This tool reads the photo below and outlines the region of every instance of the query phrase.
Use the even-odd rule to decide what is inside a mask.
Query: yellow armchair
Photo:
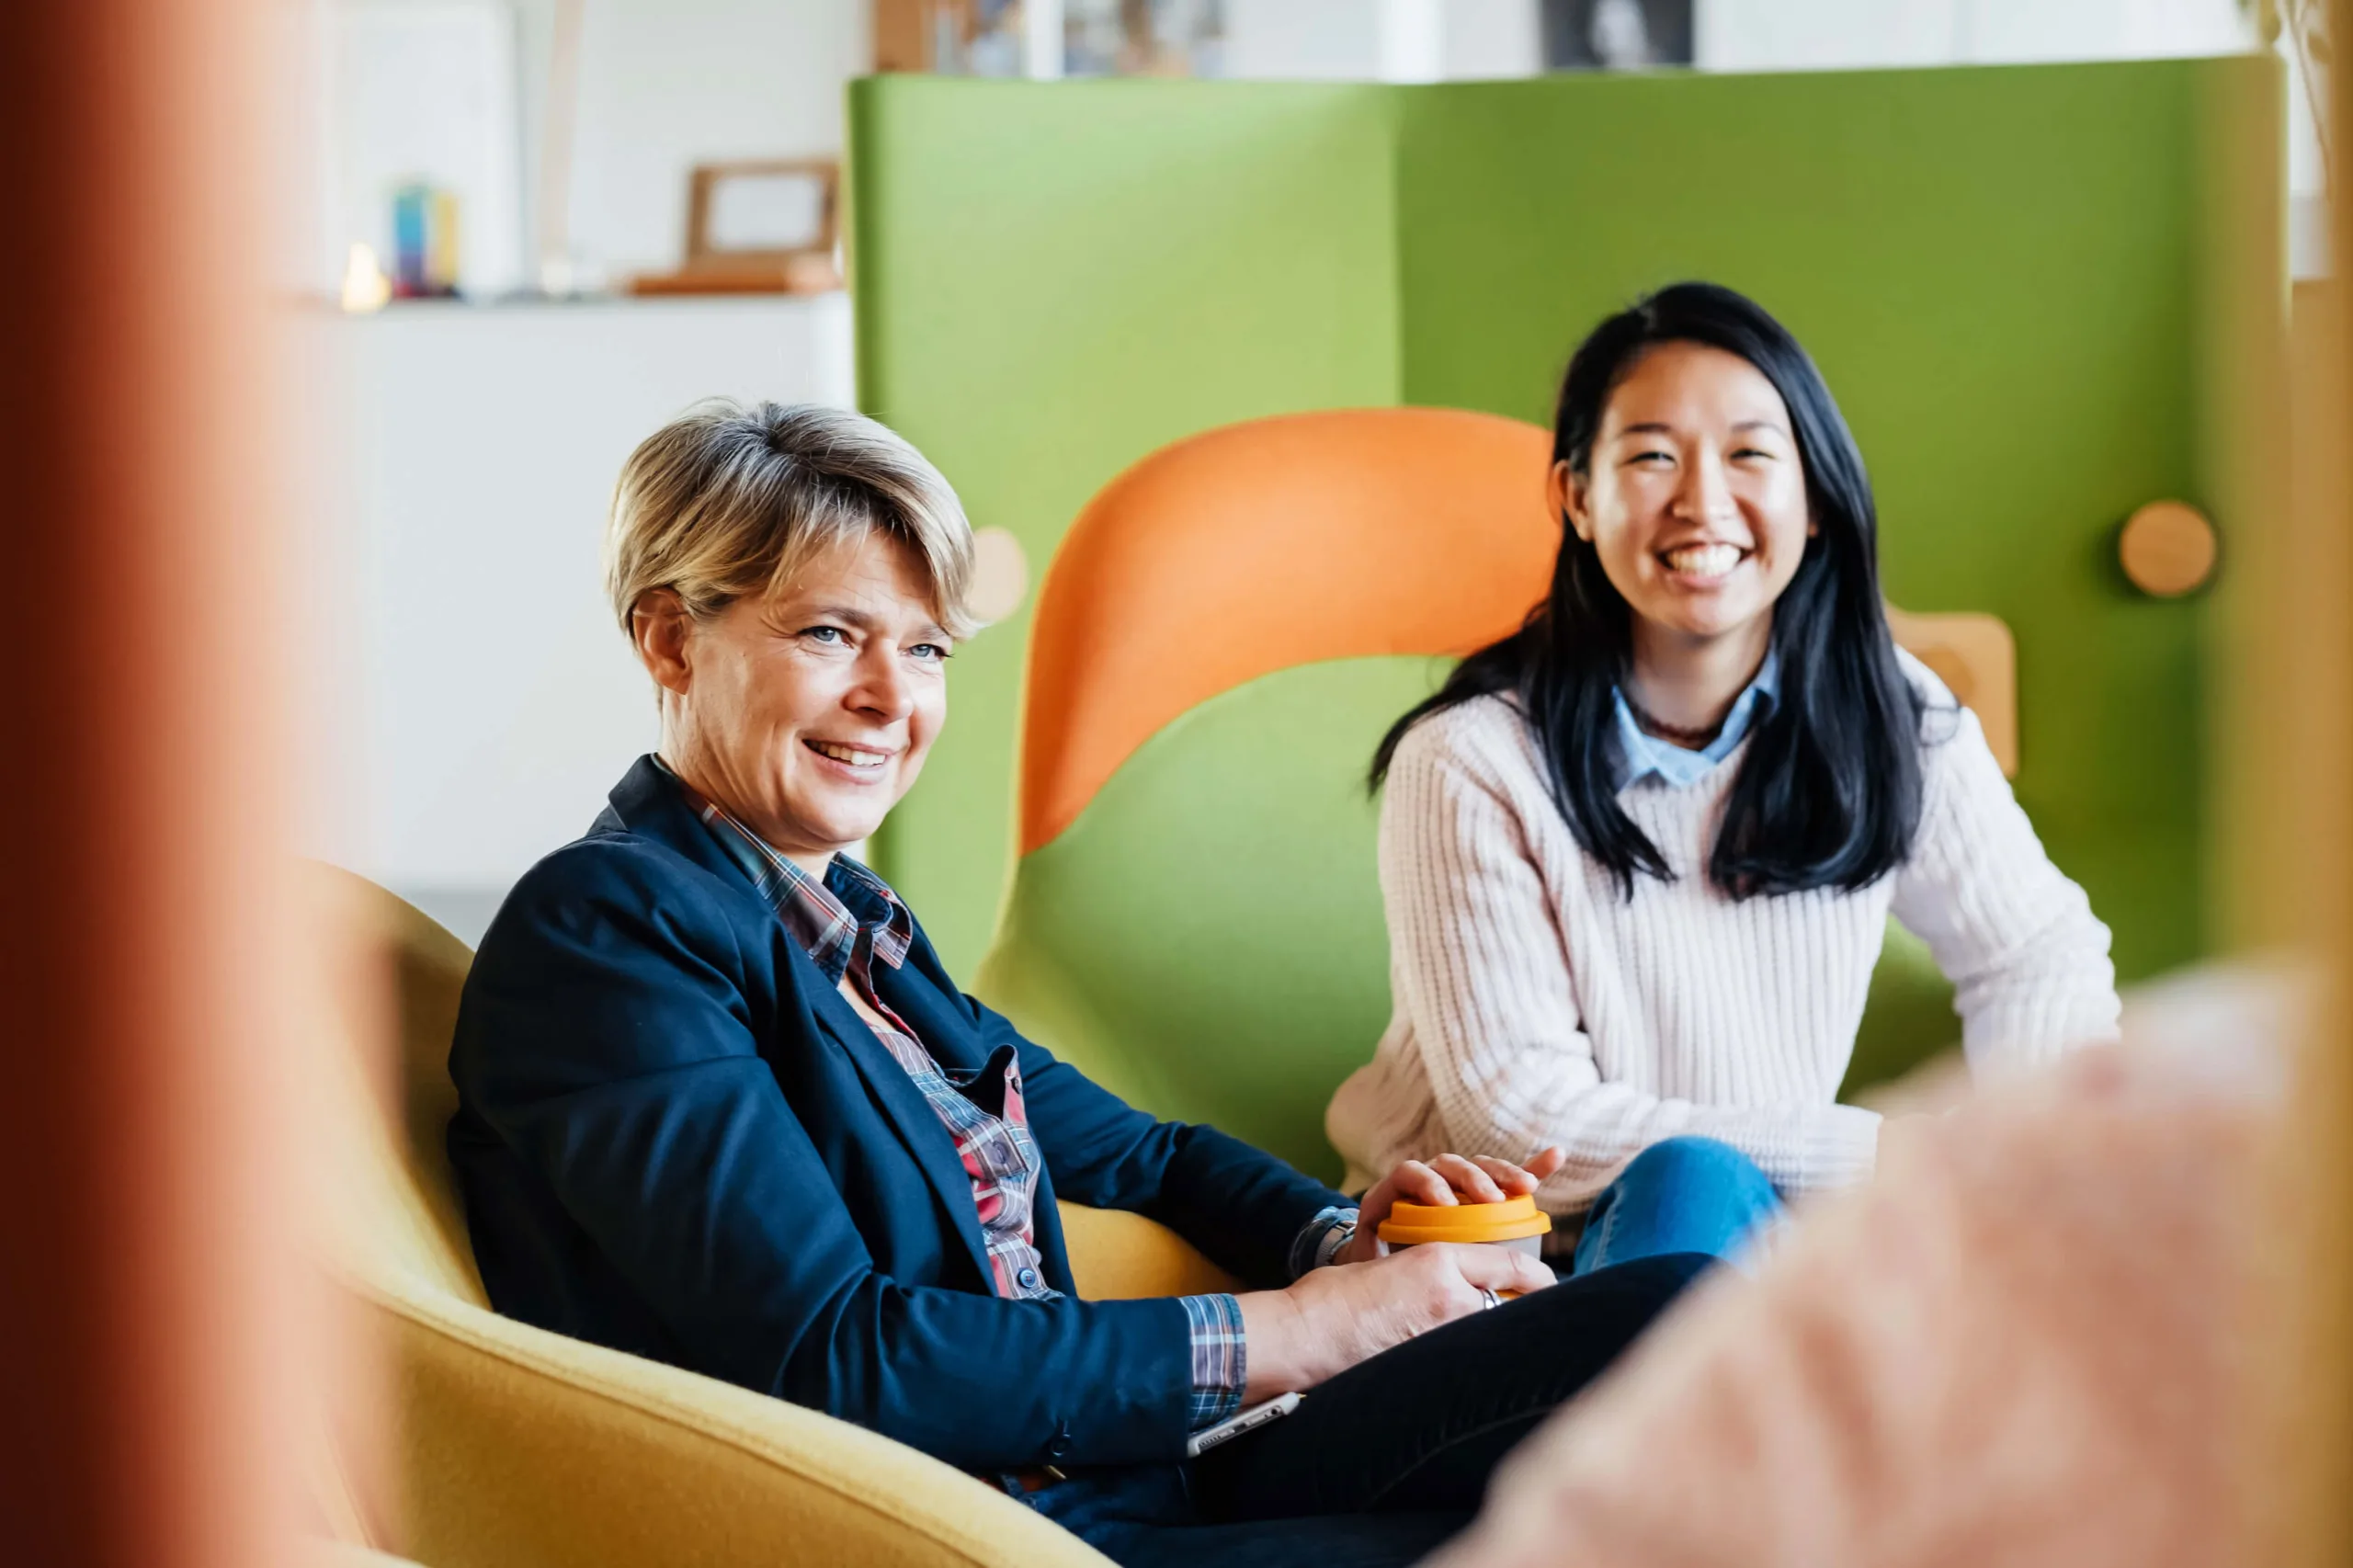
[[[349,937],[386,982],[397,1035],[393,1081],[380,1082],[370,1018],[353,1018],[335,1054],[335,1157],[324,1260],[377,1351],[391,1432],[371,1433],[366,1401],[336,1414],[313,1486],[341,1531],[437,1568],[633,1568],[667,1562],[769,1568],[779,1562],[1006,1568],[1105,1568],[1108,1559],[993,1487],[894,1441],[779,1400],[503,1318],[488,1309],[442,1149],[455,1096],[445,1062],[469,949],[414,908],[358,877],[321,869],[322,918]],[[1227,1278],[1174,1233],[1137,1216],[1063,1206],[1077,1283],[1092,1298],[1131,1297],[1231,1288]]]

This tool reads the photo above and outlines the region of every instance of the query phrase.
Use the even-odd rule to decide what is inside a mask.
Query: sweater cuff
[[[1829,1115],[1814,1131],[1802,1156],[1803,1175],[1796,1185],[1805,1187],[1835,1188],[1868,1182],[1875,1172],[1881,1117],[1878,1112],[1860,1107],[1834,1103]]]

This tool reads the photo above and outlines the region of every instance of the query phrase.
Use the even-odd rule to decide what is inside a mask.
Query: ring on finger
[[[1483,1310],[1491,1310],[1500,1305],[1501,1297],[1493,1289],[1480,1285],[1479,1292],[1483,1300]]]

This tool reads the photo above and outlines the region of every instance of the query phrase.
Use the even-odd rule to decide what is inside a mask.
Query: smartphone
[[[1295,1391],[1239,1412],[1234,1415],[1194,1434],[1188,1442],[1188,1458],[1197,1458],[1208,1450],[1290,1414],[1298,1408],[1303,1396]]]

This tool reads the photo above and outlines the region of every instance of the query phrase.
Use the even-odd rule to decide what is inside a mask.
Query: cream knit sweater
[[[1357,1191],[1400,1161],[1446,1151],[1519,1159],[1552,1142],[1566,1146],[1569,1161],[1539,1194],[1548,1210],[1574,1214],[1643,1147],[1679,1133],[1711,1135],[1748,1153],[1785,1194],[1859,1180],[1873,1169],[1879,1117],[1836,1101],[1890,913],[1925,941],[1955,986],[1966,1054],[1978,1073],[2039,1063],[2075,1043],[2115,1036],[2119,1012],[2107,932],[2081,891],[2049,861],[1970,713],[1908,656],[1904,667],[1927,696],[1922,822],[1909,862],[1870,889],[1730,900],[1708,884],[1704,867],[1745,744],[1699,781],[1678,790],[1650,775],[1618,798],[1677,874],[1672,883],[1638,875],[1631,903],[1577,845],[1544,786],[1530,731],[1506,698],[1481,698],[1416,724],[1395,752],[1381,813],[1378,856],[1391,943],[1393,1017],[1371,1062],[1347,1079],[1327,1112],[1327,1131]]]

